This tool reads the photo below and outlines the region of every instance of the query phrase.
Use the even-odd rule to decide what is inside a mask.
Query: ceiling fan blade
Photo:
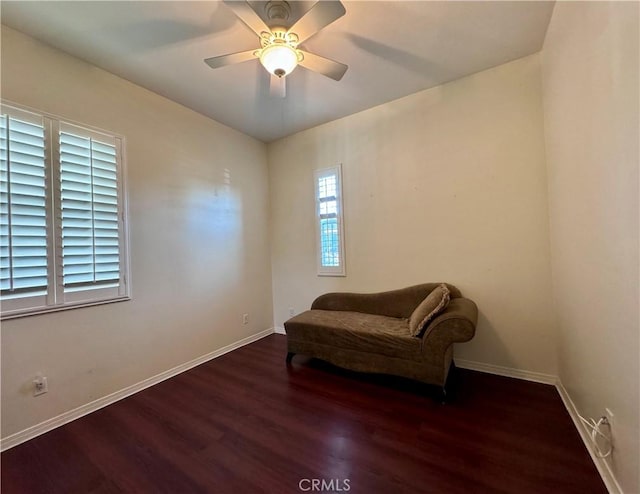
[[[348,68],[348,66],[330,59],[325,58],[318,55],[307,52],[301,50],[304,57],[299,65],[308,69],[319,73],[337,81],[341,80]]]
[[[270,32],[269,28],[258,14],[257,14],[246,0],[224,0],[224,2],[240,19],[243,22],[259,36],[260,36],[262,32]]]
[[[315,34],[320,30],[333,22],[345,14],[346,10],[340,1],[319,1],[300,19],[289,29],[288,33],[295,33],[299,38],[298,42],[301,43]]]
[[[219,56],[213,57],[203,60],[208,65],[213,69],[225,66],[244,62],[253,59],[257,58],[255,54],[256,50],[252,50],[248,51],[240,52]]]
[[[270,82],[270,96],[280,98],[285,98],[286,94],[286,77],[278,77],[274,75],[271,75]]]

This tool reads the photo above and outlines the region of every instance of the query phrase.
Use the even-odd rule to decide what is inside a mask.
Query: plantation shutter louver
[[[108,138],[98,140],[81,132],[60,131],[60,151],[61,223],[62,246],[63,284],[65,291],[83,287],[111,285],[117,284],[120,279],[119,211],[118,194],[117,155],[115,142],[108,142]]]
[[[15,295],[46,294],[48,283],[46,181],[45,143],[44,127],[41,120],[29,121],[3,114],[0,118],[0,287],[2,294],[8,296]]]

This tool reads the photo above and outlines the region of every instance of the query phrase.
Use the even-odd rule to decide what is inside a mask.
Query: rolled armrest
[[[465,342],[471,340],[475,334],[478,313],[476,304],[469,299],[463,298],[456,298],[451,300],[446,310],[432,321],[423,335],[422,344],[423,349],[432,348],[439,348],[445,351],[452,343],[461,342]]]
[[[349,311],[380,315],[401,318],[409,318],[414,310],[439,283],[427,283],[401,289],[376,293],[327,293],[316,298],[310,309],[322,310]],[[453,297],[460,297],[460,292],[454,286],[448,285]]]

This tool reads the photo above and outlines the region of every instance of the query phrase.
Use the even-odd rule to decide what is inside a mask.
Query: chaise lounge
[[[427,283],[402,289],[370,294],[348,293],[329,293],[316,298],[310,309],[286,321],[284,325],[287,336],[288,353],[287,362],[297,353],[320,359],[341,367],[356,371],[396,375],[439,386],[446,395],[445,387],[450,367],[453,361],[453,343],[467,342],[474,336],[477,320],[477,308],[474,302],[462,296],[457,288],[449,284]]]

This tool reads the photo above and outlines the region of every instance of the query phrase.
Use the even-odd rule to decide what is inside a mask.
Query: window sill
[[[9,313],[0,315],[0,320],[4,321],[14,319],[37,315],[39,315],[56,312],[80,308],[128,301],[132,300],[130,296],[124,296],[106,300],[85,302],[81,302],[57,306],[45,307],[41,307],[34,309],[24,309],[12,311]]]

